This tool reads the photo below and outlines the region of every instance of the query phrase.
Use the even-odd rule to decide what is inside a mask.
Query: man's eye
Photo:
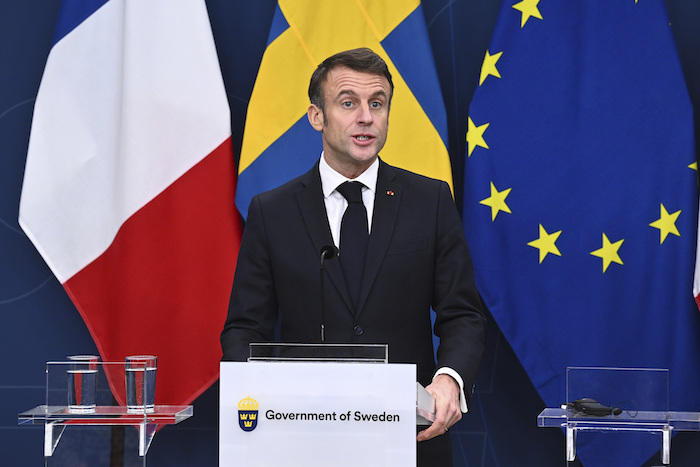
[[[373,108],[377,109],[382,107],[382,106],[381,102],[373,102],[370,104]]]
[[[341,103],[341,106],[348,108],[352,107],[352,102],[348,101],[346,101]]]

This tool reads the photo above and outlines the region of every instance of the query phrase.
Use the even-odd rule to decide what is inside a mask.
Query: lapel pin
[[[390,190],[389,190],[385,193],[390,196],[394,196],[394,192]]]

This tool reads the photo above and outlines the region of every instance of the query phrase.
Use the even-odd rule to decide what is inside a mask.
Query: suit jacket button
[[[356,336],[360,336],[363,335],[364,331],[362,327],[360,326],[355,326],[354,329],[354,333]]]

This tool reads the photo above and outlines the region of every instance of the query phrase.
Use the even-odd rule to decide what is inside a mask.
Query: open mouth
[[[367,135],[366,135],[355,135],[354,137],[357,141],[362,142],[366,142],[371,140],[375,137]]]

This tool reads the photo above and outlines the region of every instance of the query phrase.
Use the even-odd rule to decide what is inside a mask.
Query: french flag
[[[204,0],[147,0],[72,0],[62,2],[55,36],[36,100],[20,204],[19,223],[72,299],[95,341],[103,361],[123,361],[126,355],[150,354],[159,356],[155,404],[189,404],[217,379],[221,351],[218,337],[225,318],[241,236],[239,215],[234,204],[236,173],[231,143],[230,112]],[[106,375],[118,402],[124,403],[124,375],[114,370]]]

